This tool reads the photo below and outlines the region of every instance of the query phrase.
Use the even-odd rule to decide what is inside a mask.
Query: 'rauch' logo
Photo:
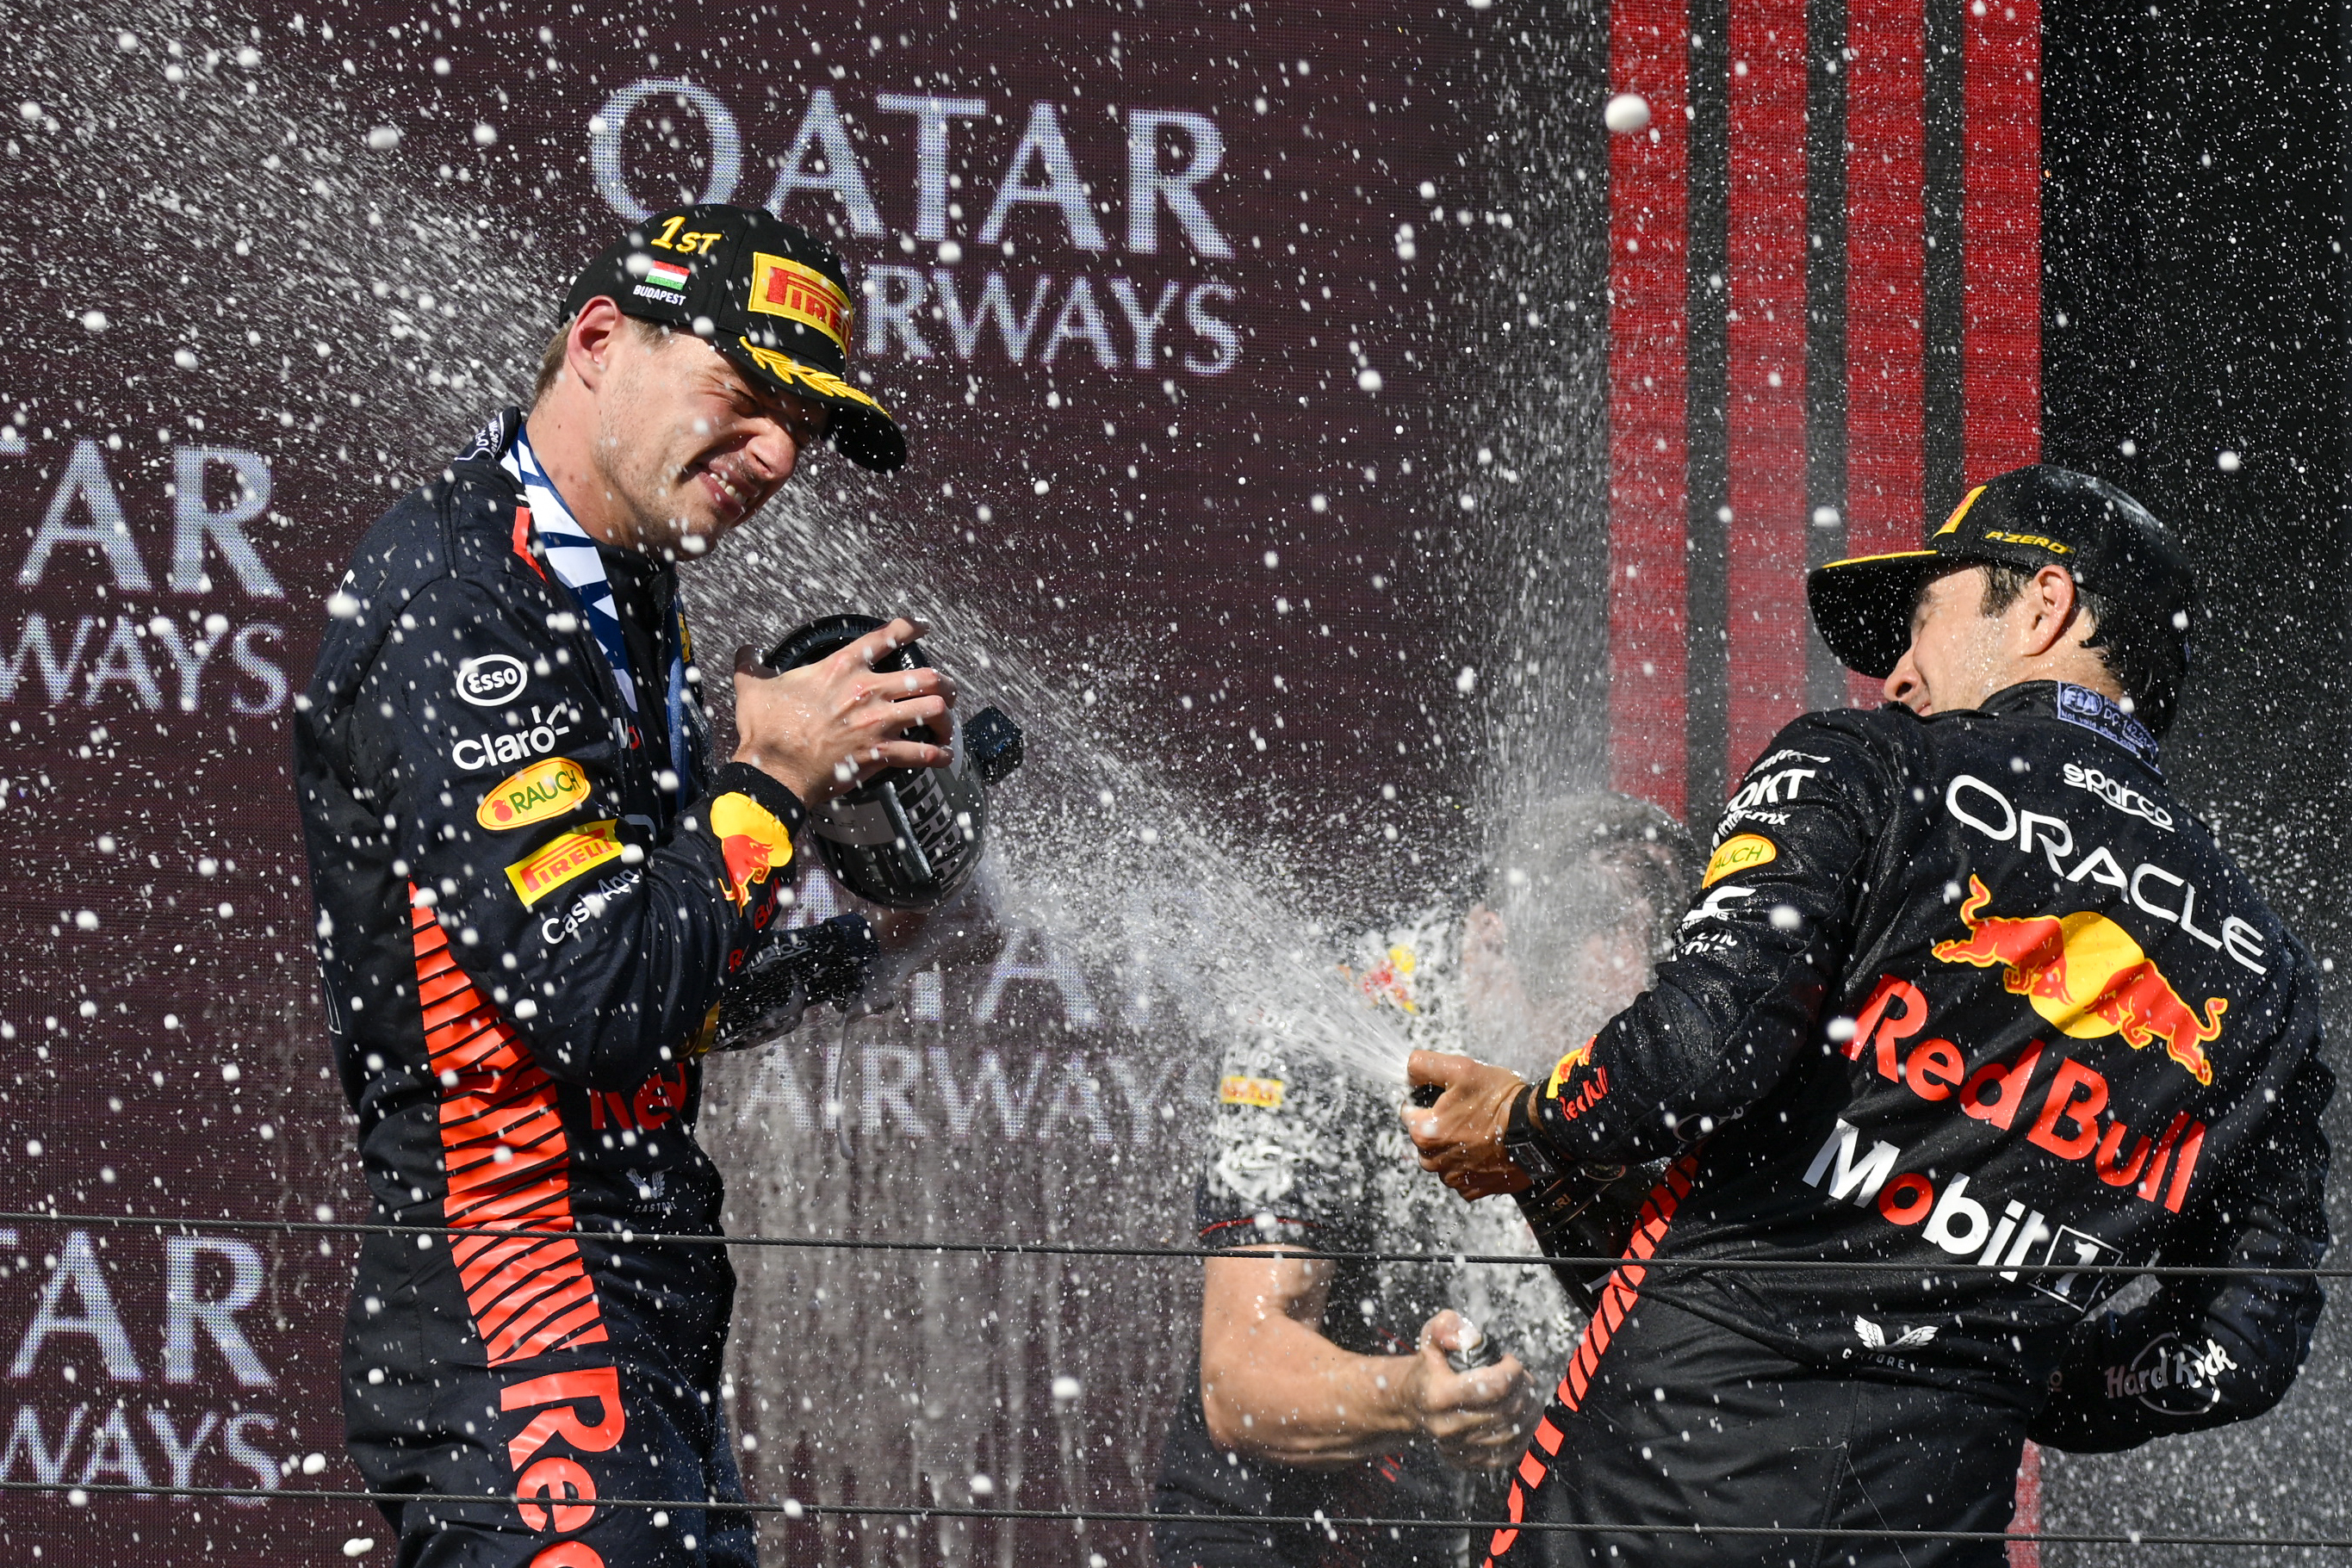
[[[518,828],[562,815],[583,804],[587,797],[587,782],[583,768],[572,759],[559,757],[543,759],[508,777],[486,793],[478,809],[478,822],[494,831]]]
[[[1777,860],[1777,846],[1769,840],[1757,834],[1743,833],[1726,841],[1711,856],[1703,876],[1703,887],[1710,887],[1730,874],[1750,871]]]

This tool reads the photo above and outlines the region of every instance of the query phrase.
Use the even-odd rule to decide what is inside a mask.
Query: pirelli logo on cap
[[[2070,546],[2041,535],[2023,534],[1997,529],[1987,531],[1983,537],[1990,541],[2017,544],[2044,549],[2053,554],[2063,555],[2072,553]]]
[[[616,837],[616,821],[605,820],[558,839],[524,859],[507,867],[505,872],[524,907],[530,907],[562,887],[591,871],[622,856],[625,849]]]
[[[845,352],[851,317],[849,298],[829,279],[813,268],[789,259],[755,251],[749,308],[755,312],[778,315],[820,330]]]
[[[1268,1110],[1278,1109],[1284,1102],[1285,1083],[1280,1080],[1228,1074],[1221,1080],[1219,1097],[1221,1103],[1248,1105]]]

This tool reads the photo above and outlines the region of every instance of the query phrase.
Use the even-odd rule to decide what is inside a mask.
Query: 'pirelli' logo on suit
[[[525,908],[530,907],[567,883],[623,855],[625,847],[617,839],[615,821],[604,821],[557,839],[529,856],[505,868],[507,876]]]

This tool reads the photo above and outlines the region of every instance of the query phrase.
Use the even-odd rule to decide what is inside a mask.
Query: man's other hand
[[[1530,1185],[1530,1178],[1507,1158],[1502,1143],[1513,1102],[1528,1086],[1515,1072],[1465,1057],[1415,1051],[1408,1062],[1408,1080],[1412,1086],[1436,1084],[1445,1091],[1433,1106],[1405,1105],[1400,1113],[1420,1154],[1420,1164],[1468,1200],[1501,1193],[1515,1192]]]
[[[818,805],[890,768],[943,767],[952,758],[945,747],[904,737],[911,729],[944,738],[956,694],[952,681],[936,668],[877,673],[875,662],[928,632],[928,625],[900,617],[815,663],[782,672],[768,669],[750,646],[737,650],[735,670],[737,746],[733,760],[750,763],[783,783],[806,805]]]
[[[1434,1314],[1423,1327],[1411,1375],[1402,1392],[1405,1401],[1418,1413],[1421,1427],[1446,1463],[1459,1469],[1498,1469],[1515,1461],[1525,1448],[1540,1411],[1529,1373],[1515,1356],[1507,1355],[1495,1364],[1457,1374],[1447,1364],[1446,1352],[1457,1348],[1465,1322],[1451,1308]]]
[[[910,975],[932,964],[950,945],[991,918],[983,877],[966,886],[946,904],[926,909],[895,909],[877,911],[872,920],[880,951],[873,962],[866,988],[842,1005],[852,1016],[862,1018],[896,1010],[901,1004],[900,991]]]

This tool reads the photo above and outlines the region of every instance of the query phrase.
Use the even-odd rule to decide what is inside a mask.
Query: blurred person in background
[[[1445,1266],[1255,1255],[1265,1249],[1535,1253],[1527,1228],[1515,1212],[1464,1208],[1417,1170],[1393,1113],[1393,1091],[1255,1038],[1228,1051],[1196,1203],[1201,1244],[1221,1254],[1206,1261],[1199,1358],[1167,1439],[1155,1498],[1157,1557],[1166,1568],[1363,1563],[1408,1568],[1460,1562],[1467,1534],[1438,1529],[1374,1532],[1269,1524],[1281,1516],[1487,1518],[1501,1503],[1500,1469],[1517,1459],[1536,1416],[1529,1367],[1553,1369],[1564,1360],[1579,1319],[1549,1270],[1496,1264]],[[1494,856],[1483,900],[1466,912],[1437,906],[1362,940],[1348,968],[1370,1005],[1395,1011],[1416,1047],[1483,1055],[1538,1072],[1642,990],[1696,883],[1696,852],[1674,820],[1645,802],[1606,795],[1550,799],[1517,815]],[[1458,1374],[1447,1363],[1473,1322],[1504,1354],[1495,1364]]]

